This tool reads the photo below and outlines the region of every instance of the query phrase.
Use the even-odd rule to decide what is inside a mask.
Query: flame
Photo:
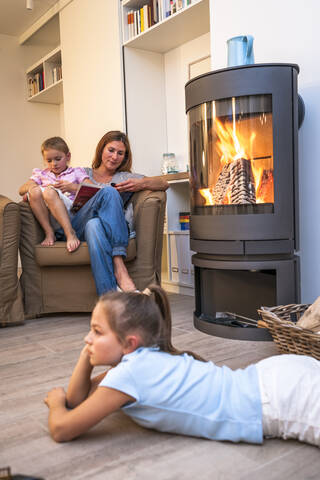
[[[272,156],[254,158],[254,145],[257,140],[256,132],[252,131],[248,140],[248,135],[242,135],[236,131],[236,123],[235,121],[224,124],[215,117],[215,130],[217,138],[215,145],[215,149],[218,155],[220,164],[217,179],[225,165],[228,165],[235,161],[242,159],[250,160],[251,169],[254,182],[256,198],[256,203],[274,203],[274,190],[273,173]],[[198,189],[205,201],[205,205],[232,204],[230,188],[227,188],[223,197],[218,200],[215,191],[217,185],[217,181],[216,184],[203,189]]]

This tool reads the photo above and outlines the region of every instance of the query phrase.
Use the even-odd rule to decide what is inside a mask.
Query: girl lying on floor
[[[266,437],[294,438],[320,447],[320,362],[311,357],[292,355],[281,355],[268,358],[246,368],[233,371],[226,366],[220,367],[205,361],[194,353],[177,351],[171,343],[171,315],[168,299],[164,291],[158,286],[152,286],[143,293],[131,292],[109,292],[101,297],[92,314],[91,327],[70,380],[66,394],[62,388],[55,388],[48,393],[45,402],[49,409],[49,429],[54,440],[58,442],[69,441],[87,431],[112,412],[121,409],[141,426],[167,432],[182,434],[217,440],[241,441],[259,444]],[[91,378],[92,370],[97,364],[111,367],[107,372]]]

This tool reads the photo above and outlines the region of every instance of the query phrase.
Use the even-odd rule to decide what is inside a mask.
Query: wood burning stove
[[[193,79],[186,84],[186,110],[188,114],[191,200],[190,233],[191,249],[197,253],[192,257],[195,268],[195,286],[196,306],[194,316],[195,326],[205,332],[225,337],[249,339],[267,339],[267,333],[238,320],[244,317],[256,319],[259,306],[300,303],[299,257],[294,254],[298,249],[298,175],[297,154],[299,113],[297,87],[298,66],[293,64],[256,64],[224,69],[207,73]],[[248,328],[233,328],[244,324]]]

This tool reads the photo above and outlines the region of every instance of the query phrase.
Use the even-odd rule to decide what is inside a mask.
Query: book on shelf
[[[29,76],[28,77],[28,96],[31,97],[36,94],[40,92],[45,88],[44,72],[42,69],[41,71]]]
[[[162,21],[189,6],[193,3],[195,3],[200,0],[146,0],[145,4],[138,8],[126,11],[124,19],[126,18],[127,26],[127,36],[128,40],[145,31],[154,25]]]
[[[128,41],[129,40],[136,36],[145,31],[160,21],[164,18],[162,13],[163,9],[161,4],[170,0],[149,0],[139,8],[135,10],[129,10],[126,12],[127,32]]]
[[[62,69],[60,64],[52,69],[52,83],[56,83],[58,81],[62,78]]]
[[[71,210],[74,214],[76,212],[84,205],[100,190],[105,187],[82,182],[80,183],[78,188],[72,205]],[[123,202],[123,206],[125,209],[128,205],[134,192],[125,191],[123,192],[119,192]],[[112,184],[113,187],[116,184]]]

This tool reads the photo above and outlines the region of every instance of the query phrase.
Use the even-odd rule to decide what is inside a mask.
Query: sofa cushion
[[[88,247],[86,242],[81,242],[80,246],[76,251],[71,253],[66,250],[66,242],[59,241],[54,244],[54,247],[43,246],[40,244],[35,245],[35,258],[37,263],[40,267],[49,266],[79,265],[90,265],[90,259]],[[136,239],[134,238],[129,240],[129,244],[127,250],[127,255],[125,262],[130,261],[136,258]]]

